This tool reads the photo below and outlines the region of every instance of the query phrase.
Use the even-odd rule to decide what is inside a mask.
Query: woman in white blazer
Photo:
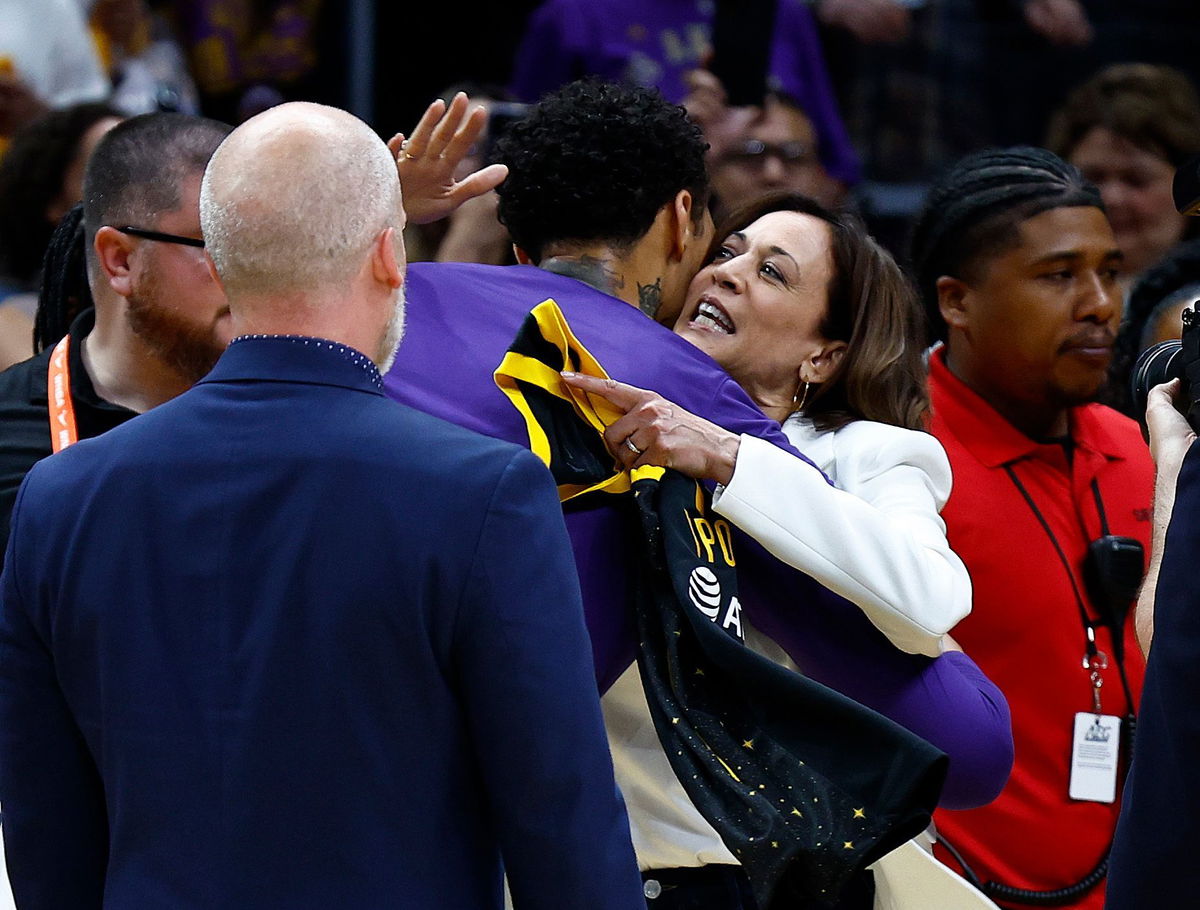
[[[766,414],[780,421],[790,441],[820,470],[757,438],[733,435],[648,391],[588,376],[569,376],[568,383],[607,398],[626,413],[604,433],[610,451],[626,467],[651,464],[675,468],[693,477],[715,481],[714,508],[785,561],[857,605],[898,649],[933,656],[956,647],[946,633],[971,610],[971,585],[965,566],[948,545],[940,512],[951,491],[951,469],[941,444],[924,430],[928,407],[921,307],[898,265],[851,216],[835,214],[801,195],[775,194],[734,213],[718,234],[709,263],[695,276],[675,331],[712,356],[740,383]],[[657,741],[635,670],[623,676],[602,700],[619,783],[640,822],[632,831],[638,854],[681,864],[735,862],[680,789]],[[995,905],[930,855],[927,843],[910,842],[875,865],[876,910],[963,910]],[[747,628],[747,643],[782,663],[788,659],[774,643]]]
[[[971,586],[965,567],[948,545],[940,512],[952,488],[949,462],[939,442],[923,429],[928,410],[921,307],[900,268],[851,216],[833,213],[801,195],[773,194],[730,215],[708,263],[693,280],[675,331],[712,356],[739,382],[766,414],[780,421],[790,441],[830,479],[762,439],[734,435],[683,410],[652,393],[581,376],[567,381],[609,398],[627,413],[604,434],[614,456],[627,466],[655,463],[718,482],[713,507],[781,558],[859,606],[898,649],[935,656],[946,646],[945,634],[971,610]]]

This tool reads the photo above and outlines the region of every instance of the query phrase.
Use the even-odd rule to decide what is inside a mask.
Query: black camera
[[[1181,317],[1183,325],[1181,339],[1160,342],[1143,351],[1137,360],[1131,374],[1131,391],[1136,413],[1144,416],[1149,392],[1155,386],[1177,378],[1182,379],[1182,392],[1180,408],[1193,428],[1200,432],[1200,405],[1195,396],[1200,390],[1200,317],[1191,306],[1182,311]]]

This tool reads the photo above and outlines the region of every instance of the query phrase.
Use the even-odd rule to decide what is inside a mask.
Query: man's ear
[[[521,247],[513,243],[513,250],[516,261],[522,265],[535,265],[537,264],[529,254]]]
[[[695,201],[689,190],[683,188],[676,195],[670,206],[669,231],[668,238],[670,243],[669,254],[674,259],[683,259],[689,245],[698,239],[696,222],[693,220]]]
[[[966,326],[968,316],[967,307],[967,299],[969,295],[969,286],[960,279],[949,276],[942,276],[937,279],[935,286],[938,298],[939,310],[947,326],[961,329]]]
[[[132,293],[133,281],[131,258],[137,240],[109,226],[103,226],[97,231],[93,244],[93,250],[101,269],[114,292],[123,297],[127,297]]]
[[[215,285],[224,294],[225,293],[223,283],[212,258],[207,249],[204,252],[204,259],[206,267]]]
[[[394,228],[389,227],[379,235],[372,253],[372,269],[375,280],[386,284],[393,289],[401,287],[404,282],[405,264],[403,244],[401,240],[398,251],[396,246],[397,233]]]

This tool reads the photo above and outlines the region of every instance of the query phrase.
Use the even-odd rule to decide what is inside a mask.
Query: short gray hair
[[[402,228],[400,190],[394,159],[378,136],[358,119],[340,110],[305,103],[273,109],[243,124],[217,151],[205,173],[201,191],[201,222],[207,247],[229,296],[325,290],[350,280],[380,232],[389,227]]]
[[[202,174],[215,151],[233,129],[224,123],[178,113],[147,113],[125,120],[107,133],[97,146],[87,163],[83,191],[83,211],[88,262],[94,279],[103,277],[92,244],[99,227],[107,225],[132,225],[153,229],[162,215],[179,209],[182,202],[182,188],[187,179]]]

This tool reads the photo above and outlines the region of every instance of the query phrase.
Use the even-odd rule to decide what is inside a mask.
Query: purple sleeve
[[[950,756],[950,766],[940,806],[959,810],[984,805],[996,797],[1006,782],[1014,759],[1009,708],[1001,692],[966,655],[951,651],[935,659],[901,652],[879,632],[856,606],[818,585],[814,580],[780,564],[744,535],[739,535],[739,595],[753,625],[779,644],[807,675],[881,713],[940,748]]]
[[[935,659],[921,657],[915,662],[925,664],[905,682],[890,690],[877,688],[874,709],[890,717],[939,747],[951,757],[949,773],[939,804],[947,809],[966,809],[988,804],[998,796],[1008,779],[1013,764],[1014,750],[1008,704],[1000,691],[963,652],[947,652]]]
[[[850,187],[861,180],[861,166],[842,119],[824,60],[816,24],[809,9],[798,0],[780,0],[777,23],[771,61],[771,77],[773,85],[796,100],[813,123],[819,138],[821,160],[830,175]]]

